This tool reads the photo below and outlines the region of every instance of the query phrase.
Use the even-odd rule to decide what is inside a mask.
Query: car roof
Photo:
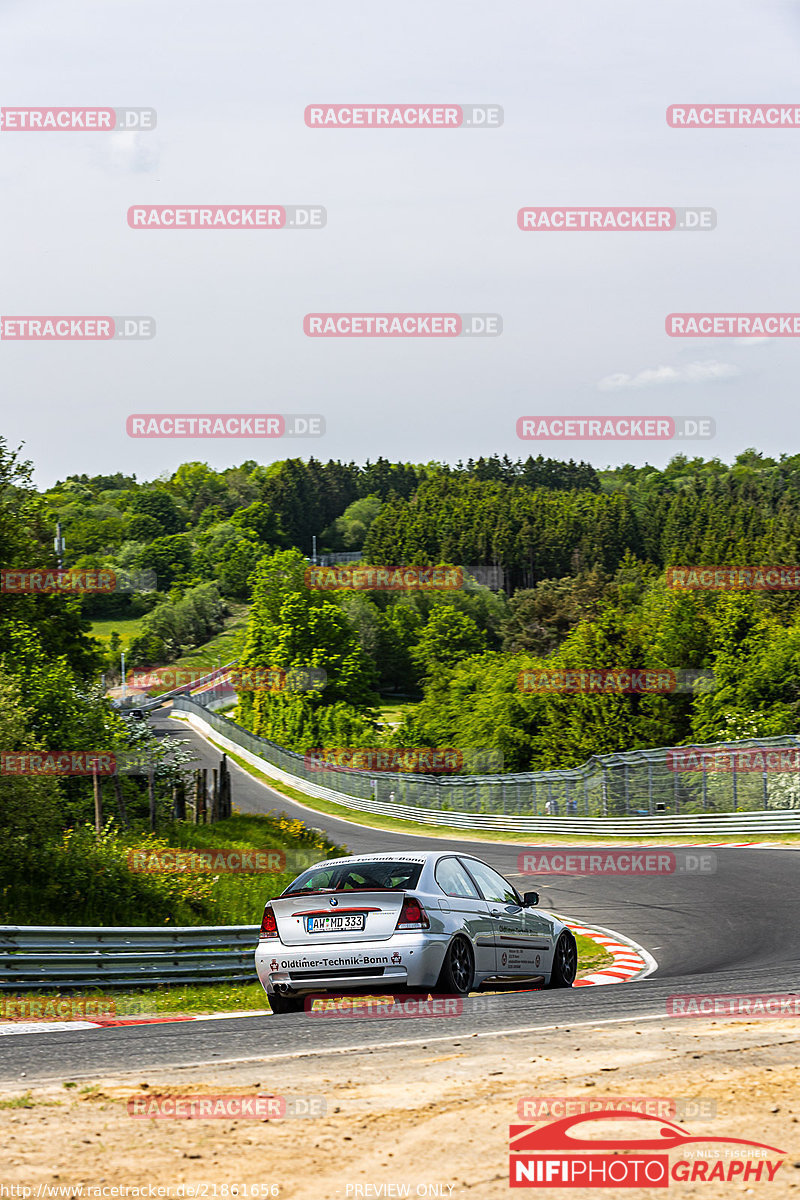
[[[426,850],[415,853],[404,852],[392,853],[373,853],[355,854],[334,859],[325,859],[312,864],[308,869],[325,866],[342,865],[349,863],[386,862],[405,862],[424,864],[459,853],[451,849],[445,850]]]

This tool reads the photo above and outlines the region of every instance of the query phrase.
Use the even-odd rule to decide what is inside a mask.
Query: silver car
[[[523,896],[491,866],[470,854],[447,851],[424,851],[420,853],[367,854],[322,861],[308,868],[277,898],[266,904],[254,963],[274,1013],[301,1011],[307,994],[380,989],[384,992],[412,989],[464,996],[490,980],[535,982],[552,987],[571,987],[578,967],[575,937],[558,918],[537,909],[538,893],[528,891]]]

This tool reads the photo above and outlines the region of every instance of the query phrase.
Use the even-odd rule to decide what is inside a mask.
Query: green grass
[[[418,705],[419,701],[408,701],[384,700],[379,704],[380,718],[383,725],[390,727],[394,727],[400,724],[404,717],[412,712]]]
[[[210,826],[171,822],[160,828],[157,837],[134,832],[122,832],[109,825],[98,839],[90,826],[81,827],[41,846],[18,847],[14,855],[0,859],[0,923],[14,924],[140,926],[259,924],[266,900],[280,893],[302,869],[314,862],[342,853],[325,835],[286,815],[259,814],[233,817]],[[277,869],[252,871],[193,869],[176,870],[171,848],[282,852],[284,860],[264,862]],[[166,853],[173,869],[163,869],[164,860],[153,857]],[[132,852],[141,854],[132,860]]]
[[[578,972],[593,971],[613,961],[613,955],[586,935],[575,935],[576,939],[578,955]]]
[[[100,620],[92,621],[91,635],[103,643],[106,649],[108,649],[112,633],[116,631],[122,638],[120,650],[127,650],[133,639],[141,633],[144,616],[135,618]]]

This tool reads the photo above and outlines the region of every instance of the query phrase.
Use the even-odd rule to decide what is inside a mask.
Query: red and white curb
[[[640,980],[653,973],[657,969],[658,963],[651,954],[637,943],[612,930],[597,926],[589,926],[561,918],[574,934],[590,938],[614,957],[612,963],[576,980],[573,987],[605,985]]]

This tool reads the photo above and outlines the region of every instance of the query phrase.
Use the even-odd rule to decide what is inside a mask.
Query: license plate
[[[313,916],[307,918],[306,928],[308,933],[314,933],[363,930],[365,926],[365,914],[338,914],[336,915]]]

